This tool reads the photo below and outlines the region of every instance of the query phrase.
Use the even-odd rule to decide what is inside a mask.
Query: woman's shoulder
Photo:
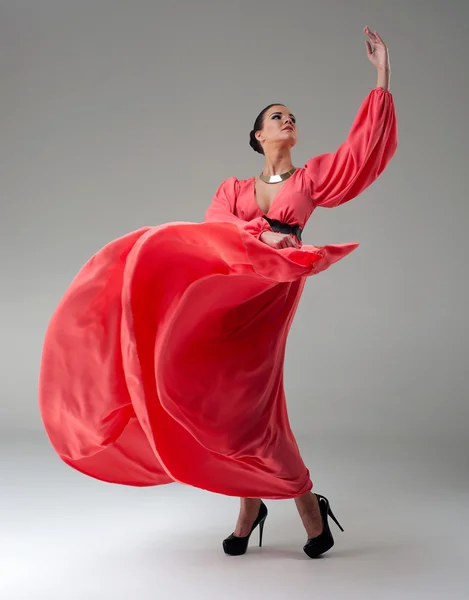
[[[232,191],[237,193],[242,190],[251,183],[256,178],[252,177],[246,179],[242,179],[235,176],[230,176],[221,182],[220,188],[228,191]]]

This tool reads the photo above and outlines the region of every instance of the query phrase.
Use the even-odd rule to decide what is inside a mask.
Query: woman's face
[[[296,144],[298,137],[298,133],[296,123],[296,119],[287,107],[280,105],[269,107],[264,116],[263,129],[255,133],[256,137],[263,147],[265,152],[269,147],[276,148],[284,145],[291,148]]]

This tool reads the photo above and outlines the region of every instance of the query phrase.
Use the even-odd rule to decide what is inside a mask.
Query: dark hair
[[[286,106],[280,103],[272,103],[263,109],[256,119],[254,125],[253,129],[250,133],[250,145],[253,150],[261,154],[265,154],[264,153],[262,146],[255,136],[255,133],[263,128],[264,124],[264,120],[265,114],[271,107],[276,106]]]

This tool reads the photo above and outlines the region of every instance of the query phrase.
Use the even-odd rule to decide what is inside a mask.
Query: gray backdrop
[[[376,83],[375,70],[366,58],[363,25],[377,29],[389,46],[392,69],[391,88],[397,108],[400,145],[393,161],[379,180],[360,197],[335,210],[318,209],[306,227],[305,243],[321,244],[360,241],[360,249],[326,272],[309,280],[287,345],[286,384],[292,424],[298,437],[323,432],[429,437],[436,440],[465,440],[469,420],[467,371],[468,341],[468,277],[466,245],[469,210],[467,194],[468,125],[467,32],[469,5],[462,1],[395,0],[261,1],[122,1],[20,0],[1,3],[0,34],[1,101],[0,105],[1,233],[1,387],[0,424],[5,431],[43,431],[37,408],[37,381],[43,337],[47,323],[64,291],[82,264],[108,241],[140,226],[180,220],[200,222],[218,184],[228,176],[249,177],[262,169],[262,158],[248,147],[248,133],[259,110],[272,101],[287,103],[298,117],[300,139],[293,156],[300,167],[310,156],[335,149],[344,140],[359,105]]]
[[[468,220],[468,0],[97,0],[0,0],[0,283],[0,597],[9,600],[159,600],[187,598],[214,600],[313,598],[324,600],[466,600],[469,587],[467,564],[469,532],[468,274],[466,251]],[[220,182],[229,176],[250,177],[262,170],[262,158],[249,148],[248,135],[258,111],[271,102],[285,102],[297,115],[301,138],[293,157],[299,167],[312,155],[335,150],[344,139],[362,101],[376,83],[376,72],[366,57],[364,25],[378,30],[389,47],[392,69],[391,88],[397,109],[400,145],[388,169],[362,196],[335,210],[318,209],[306,227],[305,243],[320,244],[360,241],[360,248],[329,270],[309,279],[289,338],[286,362],[286,385],[291,421],[317,492],[327,495],[346,533],[332,526],[337,543],[325,561],[310,561],[302,551],[305,533],[292,502],[270,502],[263,548],[251,544],[246,557],[231,562],[221,551],[221,540],[234,529],[239,500],[177,485],[137,488],[104,484],[68,468],[55,454],[44,433],[37,406],[37,383],[43,339],[50,316],[79,268],[107,242],[139,227],[173,221],[200,221]]]

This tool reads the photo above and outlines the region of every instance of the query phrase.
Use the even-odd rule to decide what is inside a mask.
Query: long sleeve
[[[206,211],[204,221],[207,222],[226,222],[233,223],[257,238],[266,230],[272,230],[269,224],[263,217],[258,217],[248,221],[241,219],[234,214],[236,200],[239,182],[235,177],[230,177],[221,184],[215,194],[211,204]]]
[[[392,94],[387,90],[377,87],[372,90],[363,102],[355,118],[346,140],[335,152],[319,155],[309,160],[304,167],[312,183],[312,198],[314,206],[330,208],[338,206],[354,198],[374,182],[385,168],[395,153],[398,141],[396,116]]]

